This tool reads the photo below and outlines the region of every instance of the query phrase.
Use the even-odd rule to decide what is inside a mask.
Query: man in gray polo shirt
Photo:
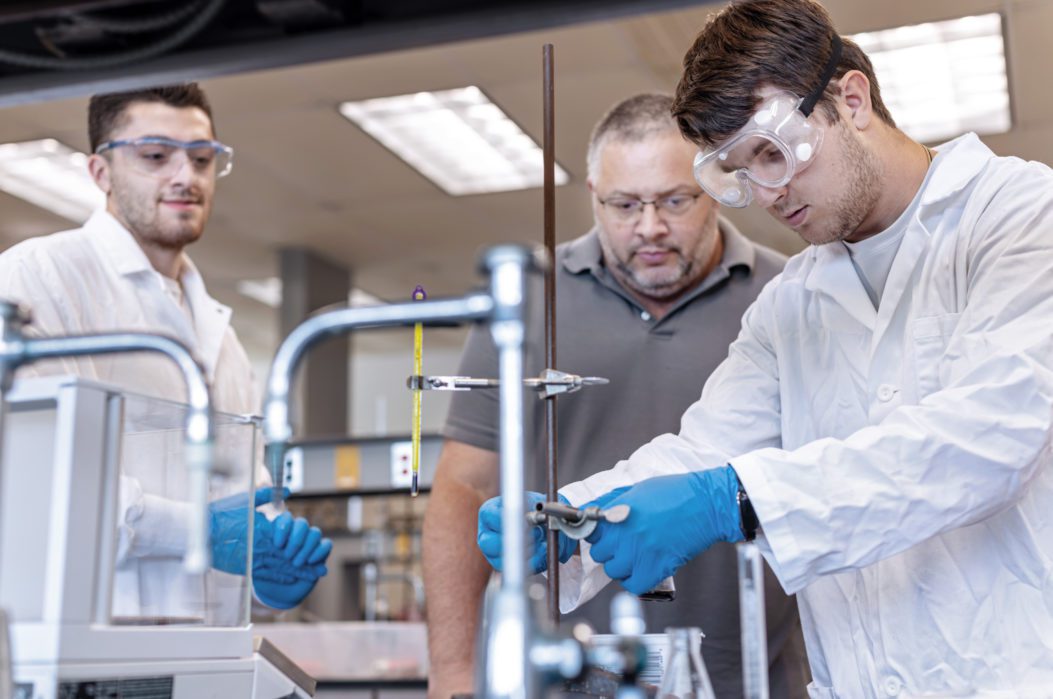
[[[707,376],[724,359],[739,330],[741,316],[770,279],[780,272],[786,258],[745,238],[728,222],[718,218],[717,205],[699,190],[691,171],[695,149],[683,139],[670,115],[671,96],[637,95],[614,106],[595,127],[589,144],[588,169],[596,226],[588,234],[559,246],[556,251],[557,357],[560,371],[610,378],[610,385],[590,387],[559,399],[558,422],[560,481],[575,481],[609,467],[657,435],[677,431],[682,412],[697,399]],[[480,597],[491,570],[475,545],[478,506],[498,492],[497,392],[473,391],[454,395],[444,433],[444,444],[424,524],[424,575],[428,599],[430,699],[446,699],[453,693],[471,691],[474,643]],[[645,603],[648,631],[660,632],[669,626],[700,626],[704,632],[702,652],[718,697],[742,696],[737,587],[733,546],[716,546],[681,569],[676,578],[677,601]],[[786,596],[769,571],[766,586],[772,697],[805,697],[807,673],[795,600]],[[544,491],[544,404],[534,398],[525,423],[527,488]],[[497,376],[496,354],[486,332],[474,329],[467,340],[459,374],[480,377]],[[544,367],[543,308],[539,283],[531,304],[525,372],[536,376]],[[584,619],[601,631],[608,631],[609,599],[617,587],[612,585],[569,619]]]

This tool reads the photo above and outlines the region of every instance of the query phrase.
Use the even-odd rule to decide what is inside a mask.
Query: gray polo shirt
[[[662,319],[653,319],[606,270],[596,230],[556,248],[557,360],[560,371],[610,378],[610,385],[589,387],[557,399],[559,485],[575,481],[610,467],[659,434],[678,431],[681,415],[699,398],[705,380],[726,356],[728,347],[738,334],[742,316],[767,282],[780,272],[786,258],[747,239],[726,220],[720,220],[724,251],[719,265]],[[649,632],[662,632],[668,626],[698,625],[704,630],[703,654],[718,697],[742,696],[736,561],[732,545],[719,544],[684,566],[676,575],[677,599],[673,603],[652,602],[644,604]],[[787,598],[769,571],[766,585],[773,697],[805,697],[805,661],[795,600]],[[473,391],[454,394],[443,434],[450,439],[497,451],[497,391]],[[545,490],[544,403],[528,395],[525,426],[527,488]],[[462,376],[497,377],[497,357],[485,328],[475,327],[468,337],[459,372]],[[543,287],[539,282],[531,291],[525,374],[536,377],[544,367]],[[609,601],[620,586],[612,584],[569,618],[586,620],[600,631],[608,631]]]

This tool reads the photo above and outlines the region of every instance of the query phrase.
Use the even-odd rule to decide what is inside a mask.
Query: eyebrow
[[[766,148],[772,144],[765,139],[761,139],[759,143],[753,148],[749,158],[750,162]],[[720,165],[723,172],[734,172],[747,166],[742,166],[726,167],[726,161],[721,161]]]
[[[133,141],[149,138],[169,140],[178,143],[188,144],[201,143],[219,143],[213,138],[200,138],[188,140],[184,140],[164,134],[156,133],[149,133],[136,136],[112,140]]]
[[[165,134],[155,133],[150,133],[146,134],[142,134],[133,136],[129,136],[118,139],[113,139],[115,140],[134,141],[146,138],[154,138],[172,140],[179,140]]]
[[[754,148],[751,154],[751,159],[756,157],[759,153],[770,145],[770,142],[765,139],[761,139],[759,144]]]

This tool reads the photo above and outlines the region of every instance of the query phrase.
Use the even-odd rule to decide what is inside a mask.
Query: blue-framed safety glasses
[[[147,136],[142,138],[109,141],[101,144],[94,150],[97,155],[116,149],[120,149],[127,154],[128,162],[137,170],[145,174],[158,177],[167,177],[176,173],[186,160],[196,172],[222,177],[230,173],[233,163],[233,149],[217,141],[211,140],[201,140],[186,142],[159,136]]]

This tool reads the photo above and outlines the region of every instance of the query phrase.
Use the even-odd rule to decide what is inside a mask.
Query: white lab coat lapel
[[[856,320],[868,330],[873,330],[876,320],[876,312],[866,292],[852,263],[848,252],[841,243],[833,243],[815,247],[814,253],[816,257],[814,265],[805,282],[806,290],[823,293],[830,301],[842,307]]]
[[[128,307],[121,309],[122,320],[119,325],[132,324],[125,329],[134,330],[160,329],[193,350],[197,345],[194,331],[182,310],[166,295],[162,276],[152,265],[131,233],[115,218],[106,211],[99,211],[84,225],[91,233],[90,241],[100,249],[101,258],[110,262],[119,276],[123,277],[138,290],[135,297],[127,299]],[[138,309],[138,318],[130,318],[128,312],[134,307]]]
[[[877,312],[870,354],[872,358],[892,324],[900,304],[909,304],[911,300],[911,292],[915,285],[914,281],[915,273],[921,261],[925,258],[929,244],[929,234],[915,214],[908,226],[890,270]]]
[[[941,146],[945,156],[935,161],[936,168],[922,197],[922,201],[908,227],[890,272],[879,308],[877,324],[872,343],[872,357],[890,328],[896,327],[893,322],[900,307],[913,303],[913,291],[918,288],[917,277],[922,273],[921,264],[932,256],[933,235],[940,235],[940,229],[931,230],[925,223],[927,219],[941,223],[947,236],[953,234],[960,216],[945,214],[933,220],[930,216],[934,209],[942,210],[941,202],[969,184],[979,173],[993,154],[972,134],[968,134]],[[891,337],[898,342],[901,338]]]
[[[144,274],[139,283],[158,287],[153,296],[156,303],[156,312],[164,326],[171,329],[170,334],[188,347],[198,357],[198,345],[194,329],[182,308],[165,292],[164,283],[160,273],[151,269],[150,275]]]
[[[188,302],[193,312],[196,338],[195,344],[199,360],[204,363],[210,382],[214,382],[216,369],[225,335],[229,326],[232,313],[230,308],[218,302],[208,295],[202,279],[196,268],[185,254],[183,260],[184,264],[181,282]]]

